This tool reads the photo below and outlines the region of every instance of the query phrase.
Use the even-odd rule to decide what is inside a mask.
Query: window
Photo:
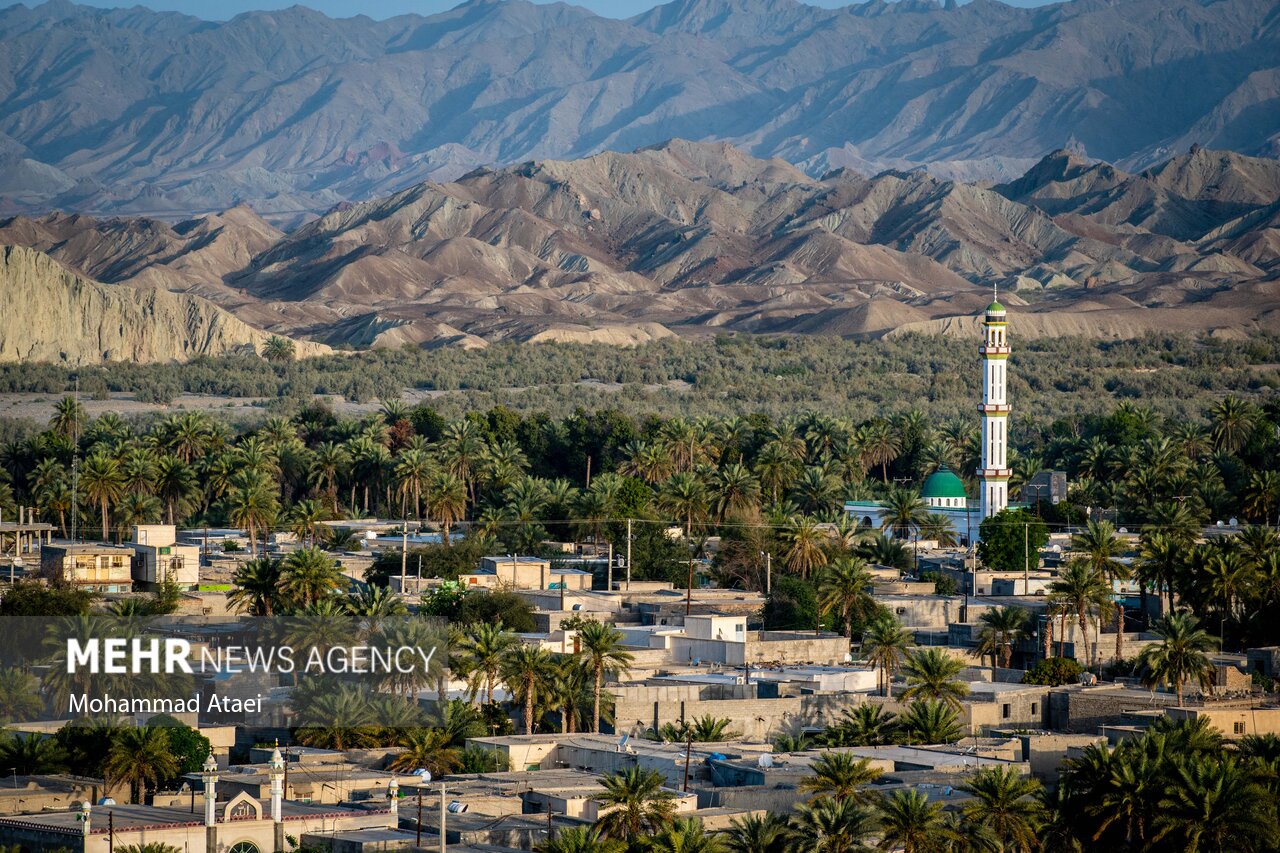
[[[1030,712],[1032,716],[1038,714],[1038,703],[1034,702],[1030,706]]]
[[[1246,732],[1246,725],[1244,721],[1233,722],[1233,734],[1238,735],[1244,735]]]
[[[242,841],[235,844],[230,848],[229,853],[260,853],[259,848],[254,843],[247,841]]]
[[[1009,719],[1011,716],[1011,704],[1001,704],[1001,713],[1002,719]]]

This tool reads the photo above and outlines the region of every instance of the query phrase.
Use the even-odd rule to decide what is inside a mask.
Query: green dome
[[[943,466],[927,478],[923,485],[921,496],[924,500],[933,499],[954,498],[963,499],[967,497],[963,483],[960,478],[947,467]]]
[[[1002,304],[997,301],[993,301],[986,309],[986,313],[1005,313],[1006,309]]]

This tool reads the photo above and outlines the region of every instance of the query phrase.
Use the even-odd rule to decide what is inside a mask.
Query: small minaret
[[[273,822],[274,838],[274,853],[283,853],[285,846],[285,841],[282,812],[284,762],[277,744],[271,755],[269,765],[270,800],[271,818]]]
[[[983,325],[985,341],[980,349],[984,367],[983,402],[978,407],[982,417],[982,453],[981,466],[977,473],[980,479],[980,518],[985,519],[1005,509],[1008,504],[1008,482],[1011,472],[1007,465],[1008,429],[1008,415],[1011,409],[1006,396],[1007,365],[1010,352],[1007,335],[1006,309],[998,302],[998,297],[986,309]]]
[[[218,780],[217,765],[212,752],[204,762],[201,775],[204,785],[205,822],[206,832],[206,853],[217,853],[218,848],[216,814],[216,785]]]

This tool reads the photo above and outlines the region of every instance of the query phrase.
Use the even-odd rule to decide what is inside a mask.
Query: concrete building
[[[479,569],[473,573],[459,575],[459,583],[466,588],[504,588],[512,590],[591,590],[592,574],[583,570],[553,565],[551,561],[537,557],[523,556],[483,557]]]
[[[57,543],[45,545],[40,552],[41,574],[47,579],[69,583],[79,588],[99,593],[129,593],[133,588],[132,567],[133,550],[127,547],[96,543]]]
[[[166,581],[175,583],[184,590],[192,590],[200,585],[200,548],[193,544],[178,544],[175,525],[138,525],[133,528],[131,541],[125,544],[134,550],[132,565],[132,578],[135,583],[150,588]]]
[[[1280,735],[1280,707],[1220,707],[1209,705],[1193,707],[1170,707],[1165,709],[1164,714],[1174,720],[1205,720],[1231,741],[1250,735]]]

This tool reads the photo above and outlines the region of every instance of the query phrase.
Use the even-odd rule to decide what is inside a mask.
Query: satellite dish
[[[460,802],[455,800],[449,803],[447,807],[448,812],[454,814],[459,814],[466,813],[469,808],[468,804]]]
[[[580,611],[583,609],[583,605],[580,603],[576,603],[578,604],[573,604],[571,609],[574,611]]]
[[[103,797],[99,799],[97,804],[100,806],[109,806],[116,805],[116,801],[110,797]]]
[[[774,765],[774,760],[772,754],[768,753],[761,753],[757,760],[758,767],[762,769],[771,769]]]
[[[432,775],[428,769],[419,769],[413,774],[420,777],[423,783],[427,783],[431,781]]]

